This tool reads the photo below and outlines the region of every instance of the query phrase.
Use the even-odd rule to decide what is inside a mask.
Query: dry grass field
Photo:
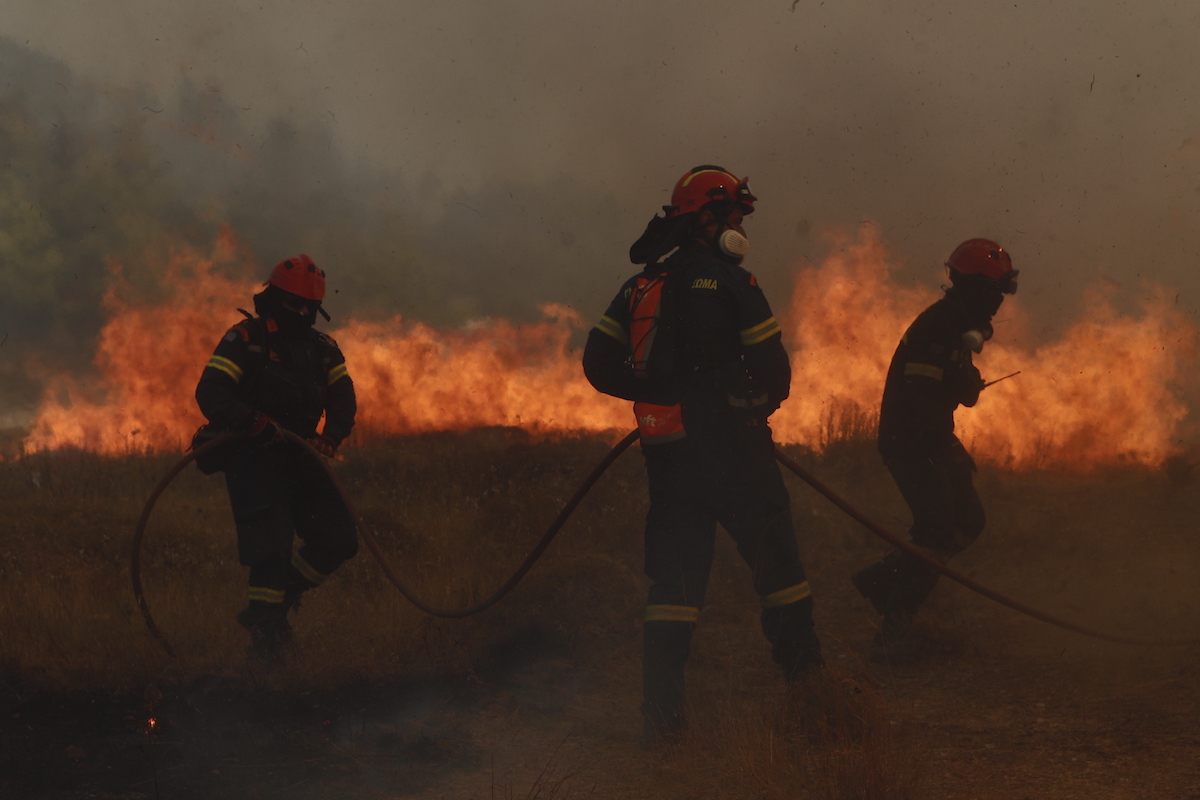
[[[639,686],[640,617],[647,583],[641,573],[641,529],[646,507],[643,468],[635,446],[604,476],[530,575],[504,602],[475,618],[456,622],[427,618],[399,597],[366,550],[306,600],[294,620],[298,641],[287,670],[271,673],[247,663],[245,634],[231,619],[245,597],[222,480],[188,469],[165,494],[149,524],[143,574],[148,602],[180,657],[168,658],[147,632],[130,590],[130,540],[143,501],[175,456],[105,458],[78,452],[48,453],[0,464],[0,798],[612,798],[680,800],[699,798],[1200,798],[1200,647],[1133,648],[1097,642],[1030,620],[944,581],[922,613],[912,646],[887,663],[868,660],[875,617],[849,584],[847,575],[882,552],[884,546],[797,480],[788,479],[829,663],[826,674],[789,694],[769,661],[746,568],[723,538],[689,668],[693,731],[679,747],[653,753],[640,749]],[[977,481],[989,512],[989,530],[954,566],[1009,595],[1087,625],[1145,636],[1200,635],[1200,499],[1186,458],[1165,469],[1109,468],[1086,476],[982,470]],[[537,439],[519,431],[491,429],[374,441],[349,449],[336,468],[394,566],[431,604],[457,607],[482,597],[506,578],[585,475],[620,436]],[[788,453],[888,528],[903,531],[908,513],[869,443],[837,441],[821,455],[797,449]]]

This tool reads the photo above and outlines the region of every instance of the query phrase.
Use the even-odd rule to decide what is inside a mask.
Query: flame
[[[1017,297],[1007,299],[999,316],[1013,318],[974,360],[987,380],[1021,370],[1020,376],[985,389],[976,407],[956,412],[957,432],[978,459],[1017,469],[1054,466],[1083,470],[1099,464],[1128,462],[1157,465],[1177,451],[1178,428],[1188,413],[1179,384],[1195,350],[1197,333],[1181,312],[1174,309],[1164,289],[1155,289],[1141,304],[1141,317],[1121,316],[1098,291],[1086,292],[1083,319],[1068,328],[1059,340],[1029,350],[1003,340],[1024,325]],[[887,367],[902,333],[921,310],[941,296],[937,291],[901,287],[890,277],[893,269],[875,226],[867,224],[854,237],[834,236],[834,253],[818,268],[800,271],[784,328],[792,348],[793,377],[791,397],[771,420],[779,441],[823,446],[840,434],[873,430]]]
[[[440,332],[420,323],[407,323],[398,316],[382,323],[352,321],[335,335],[348,362],[361,401],[358,422],[366,432],[403,433],[497,425],[525,427],[538,433],[632,427],[632,415],[626,403],[598,394],[584,378],[577,353],[568,344],[573,332],[586,326],[579,314],[565,305],[550,304],[543,307],[544,322],[519,326],[504,320],[478,321],[461,330]]]
[[[1014,343],[1023,321],[1018,302],[1007,300],[1002,316],[1014,318],[975,360],[987,378],[1022,370],[1022,375],[987,389],[976,408],[957,412],[960,434],[978,458],[1016,469],[1051,466],[1084,469],[1098,464],[1128,462],[1158,464],[1172,454],[1187,408],[1178,385],[1196,344],[1196,332],[1161,291],[1154,291],[1137,317],[1119,314],[1100,294],[1088,295],[1084,316],[1057,340],[1032,349]],[[359,397],[358,434],[365,436],[498,425],[519,426],[540,433],[626,429],[634,424],[629,404],[596,393],[583,376],[573,338],[590,323],[566,306],[549,304],[538,323],[521,326],[505,320],[480,320],[458,329],[442,330],[397,316],[383,321],[353,320],[333,333],[346,357]],[[155,305],[125,301],[120,266],[112,264],[112,282],[103,302],[111,317],[101,335],[95,361],[99,378],[88,385],[66,375],[51,380],[25,445],[26,451],[72,446],[105,453],[178,450],[202,422],[191,392],[216,341],[239,318],[229,310],[247,302],[257,283],[224,278],[217,266],[240,262],[244,274],[258,269],[238,253],[230,235],[223,235],[208,255],[188,250],[173,254],[163,268],[167,298]],[[901,287],[876,227],[867,224],[854,233],[835,236],[833,252],[821,265],[798,270],[793,296],[781,318],[793,363],[792,396],[772,419],[777,441],[820,448],[845,435],[872,435],[885,373],[898,339],[913,318],[940,295],[936,290]]]
[[[521,426],[540,433],[632,427],[632,413],[624,402],[598,394],[584,378],[577,354],[568,346],[572,333],[586,326],[580,316],[565,305],[545,305],[543,322],[520,326],[504,320],[478,320],[458,330],[442,331],[397,316],[382,322],[351,321],[346,327],[332,331],[348,362],[359,399],[357,426],[362,435],[407,433],[489,426]],[[29,435],[22,444],[27,452],[71,446],[109,454],[180,450],[204,421],[191,394],[217,340],[241,317],[229,311],[246,303],[259,284],[221,277],[215,265],[231,260],[236,249],[231,237],[223,237],[209,256],[189,250],[173,254],[164,269],[168,297],[160,304],[138,307],[120,299],[124,288],[119,264],[110,265],[113,280],[103,302],[111,317],[102,331],[95,360],[100,379],[86,386],[71,376],[56,376],[49,384]]]
[[[178,450],[189,441],[192,434],[204,421],[191,395],[197,379],[216,342],[233,321],[228,312],[247,301],[255,284],[233,281],[216,273],[215,264],[235,258],[237,248],[229,232],[224,231],[208,256],[187,249],[172,254],[164,268],[163,287],[169,292],[166,301],[155,305],[136,305],[122,296],[128,291],[119,263],[108,264],[112,278],[102,302],[110,318],[101,332],[94,361],[100,379],[86,384],[67,374],[50,379],[31,431],[22,444],[27,452],[71,446],[107,454]]]
[[[1100,292],[1086,292],[1083,319],[1068,328],[1060,340],[1026,352],[1002,343],[986,346],[981,358],[996,377],[1024,368],[1021,376],[986,389],[974,414],[961,414],[961,437],[991,461],[1020,468],[1060,464],[1084,470],[1088,465],[1124,461],[1156,466],[1178,451],[1178,428],[1190,411],[1180,395],[1184,369],[1194,356],[1197,332],[1159,287],[1140,303],[1142,314],[1139,318],[1120,315]]]
[[[937,299],[936,291],[901,288],[888,278],[894,268],[874,226],[865,225],[855,238],[843,233],[832,233],[833,252],[819,268],[803,268],[797,276],[790,304],[780,323],[790,350],[793,370],[791,396],[771,419],[777,442],[809,444],[821,448],[842,435],[873,432],[884,380],[895,347],[908,324],[926,306]]]

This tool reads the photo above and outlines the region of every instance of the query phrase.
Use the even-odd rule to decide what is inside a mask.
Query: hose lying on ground
[[[776,449],[777,460],[845,513],[877,536],[893,546],[917,558],[952,580],[981,595],[1026,615],[1061,628],[1105,641],[1142,646],[1175,646],[1192,644],[1200,642],[1196,637],[1177,639],[1149,639],[1111,634],[1067,621],[1025,605],[978,583],[932,558],[913,545],[899,538],[865,516],[801,466],[780,451]]]
[[[463,618],[480,612],[499,601],[524,577],[544,552],[586,494],[613,462],[639,438],[636,428],[614,446],[581,484],[513,575],[490,596],[471,606],[460,609],[443,609],[430,606],[419,599],[397,576],[386,559],[375,537],[364,524],[333,469],[304,439],[290,432],[283,434],[320,463],[342,498],[367,546],[389,580],[406,599],[423,612],[442,618]],[[911,544],[902,540],[865,516],[780,450],[775,450],[778,461],[844,512],[887,543],[910,554],[952,580],[981,595],[1021,613],[1055,626],[1100,640],[1140,646],[1178,646],[1200,642],[1197,638],[1171,639],[1148,639],[1111,634],[1066,621],[1018,602],[976,582],[927,555]],[[132,546],[131,575],[135,598],[151,633],[169,655],[175,657],[174,649],[155,623],[145,598],[140,579],[141,549],[149,517],[160,495],[182,470],[199,455],[223,445],[242,434],[224,434],[188,453],[168,471],[151,493],[138,520]]]
[[[478,603],[462,609],[440,609],[424,603],[398,578],[385,557],[375,537],[363,523],[348,494],[328,462],[301,437],[284,430],[284,435],[317,460],[330,478],[350,513],[365,543],[389,580],[402,595],[420,610],[433,616],[445,618],[462,618],[476,614],[495,604],[518,584],[545,551],[575,509],[595,483],[608,468],[639,436],[635,429],[614,446],[580,485],[512,576],[491,595]],[[188,453],[173,466],[154,489],[146,503],[137,524],[132,547],[131,574],[135,598],[151,633],[169,655],[176,656],[173,647],[155,623],[145,598],[140,579],[141,548],[150,514],[160,495],[182,470],[197,457],[243,435],[226,433]]]

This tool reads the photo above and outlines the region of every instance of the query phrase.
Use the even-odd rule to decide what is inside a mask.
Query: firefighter
[[[203,371],[196,390],[196,399],[212,430],[244,431],[247,437],[227,446],[220,457],[236,525],[240,563],[249,567],[249,603],[235,618],[251,634],[251,652],[270,663],[282,663],[284,646],[292,639],[287,616],[304,592],[318,585],[358,550],[355,522],[322,465],[281,432],[289,431],[302,437],[325,458],[333,458],[354,424],[357,398],[342,354],[333,338],[313,328],[318,313],[329,319],[321,304],[325,293],[325,273],[305,254],[283,260],[272,270],[264,290],[254,296],[255,316],[250,315],[225,333]],[[293,535],[298,535],[303,544],[293,553]],[[326,419],[321,433],[316,431],[323,414]]]
[[[677,183],[664,216],[655,216],[630,251],[630,261],[646,267],[623,286],[587,339],[583,362],[586,376],[597,390],[633,402],[647,472],[650,504],[645,531],[645,571],[651,581],[643,626],[643,711],[647,745],[673,739],[684,729],[684,669],[705,596],[713,555],[717,522],[729,533],[750,569],[762,605],[761,624],[775,659],[790,681],[822,665],[820,645],[812,624],[813,601],[793,529],[789,496],[776,463],[768,417],[789,394],[791,373],[779,326],[753,274],[739,266],[750,247],[742,222],[757,201],[746,183],[721,167],[706,165],[689,170]]]
[[[993,335],[992,319],[1006,295],[1016,292],[1018,271],[1013,269],[1010,254],[994,241],[978,238],[961,243],[945,261],[951,283],[944,296],[920,314],[901,338],[887,373],[880,414],[878,448],[912,514],[911,541],[930,555],[943,562],[962,551],[982,533],[986,514],[973,485],[974,462],[954,432],[954,413],[957,406],[974,407],[985,384],[971,359]],[[855,573],[850,580],[882,616],[881,630],[875,642],[879,656],[903,639],[915,613],[933,589],[941,573],[905,551],[893,550],[878,562]]]

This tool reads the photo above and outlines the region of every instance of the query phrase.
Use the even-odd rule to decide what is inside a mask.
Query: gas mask
[[[271,313],[280,331],[286,334],[293,334],[305,332],[314,325],[320,306],[318,302],[287,295],[281,295],[274,303]]]
[[[994,330],[990,323],[985,323],[975,329],[968,330],[961,336],[961,343],[963,347],[977,353],[981,353],[984,343],[993,337]]]
[[[723,254],[739,261],[749,252],[750,244],[746,236],[734,229],[727,229],[718,236],[718,248]]]

